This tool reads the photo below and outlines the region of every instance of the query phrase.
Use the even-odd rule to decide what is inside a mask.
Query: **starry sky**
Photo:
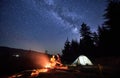
[[[74,39],[79,41],[80,36],[79,31],[80,25],[84,22],[89,26],[90,26],[92,31],[96,31],[97,27],[102,24],[104,20],[103,17],[104,11],[106,7],[106,0],[0,0],[0,46],[5,46],[24,49],[29,49],[37,51],[43,51],[48,50],[49,53],[54,53],[58,52],[59,53],[64,48],[64,44],[67,38],[70,40]]]

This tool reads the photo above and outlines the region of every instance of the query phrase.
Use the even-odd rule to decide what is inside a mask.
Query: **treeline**
[[[120,1],[118,0],[109,0],[108,3],[108,5],[103,16],[105,20],[103,24],[100,26],[98,26],[98,30],[96,32],[92,32],[90,29],[90,26],[86,25],[88,24],[82,23],[82,24],[79,31],[80,35],[80,39],[78,43],[76,40],[69,41],[69,39],[67,39],[64,45],[64,49],[62,51],[62,60],[64,63],[68,63],[68,64],[73,62],[79,55],[83,55],[82,54],[87,56],[93,59],[101,57],[116,56],[120,56],[120,46],[119,48],[120,42],[119,44],[120,38],[119,40],[120,34],[119,36],[120,31],[119,26],[120,28]]]

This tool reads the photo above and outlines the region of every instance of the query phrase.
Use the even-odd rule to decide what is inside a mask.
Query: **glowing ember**
[[[38,73],[46,72],[49,70],[44,68],[42,69],[38,69],[34,70],[31,74],[31,77],[36,77],[40,74]]]
[[[40,69],[37,71],[42,72],[47,72],[49,70],[47,69]]]

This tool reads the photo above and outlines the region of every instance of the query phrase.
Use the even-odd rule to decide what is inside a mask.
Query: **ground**
[[[105,67],[107,66],[100,67],[96,66],[92,67],[86,66],[81,68],[77,67],[79,68],[72,68],[71,70],[71,68],[67,70],[63,70],[59,69],[61,70],[57,69],[50,69],[46,72],[40,72],[37,76],[33,76],[31,77],[30,74],[31,73],[27,73],[30,71],[25,71],[27,72],[23,73],[23,76],[17,77],[12,77],[10,76],[5,78],[8,78],[120,78],[120,77],[117,76],[119,76],[119,72],[120,70],[118,68],[112,67]],[[4,78],[6,77],[2,77]]]

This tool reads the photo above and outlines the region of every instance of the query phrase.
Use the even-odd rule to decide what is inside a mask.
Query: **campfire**
[[[62,62],[61,64],[60,56],[58,55],[55,56],[54,54],[51,58],[48,59],[50,60],[45,62],[45,59],[43,64],[45,65],[41,65],[44,67],[41,69],[35,69],[35,71],[31,73],[31,76],[38,76],[40,74],[38,73],[43,73],[48,72],[53,69],[55,70],[59,69],[60,70],[67,70],[69,68],[67,66],[63,66]]]
[[[61,71],[69,69],[67,68],[69,67],[65,66],[61,63],[60,56],[58,55],[54,55],[50,58],[46,57],[48,56],[43,55],[34,57],[32,57],[36,60],[34,61],[37,65],[38,64],[43,68],[38,69],[40,68],[32,70],[27,70],[20,73],[18,73],[9,77],[10,78],[23,77],[26,73],[28,77],[28,73],[30,77],[31,78],[32,76],[32,78],[36,77],[41,73],[47,73]]]
[[[45,67],[45,68],[49,68],[53,69],[57,67],[61,67],[63,64],[61,62],[59,55],[56,55],[57,58],[56,59],[54,54],[50,59],[49,61],[50,62],[46,64]]]

